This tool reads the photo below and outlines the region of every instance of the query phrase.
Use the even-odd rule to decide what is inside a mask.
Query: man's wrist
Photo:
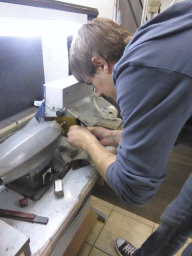
[[[82,149],[88,154],[89,154],[92,149],[93,148],[94,148],[98,145],[96,144],[100,145],[99,141],[93,136],[92,137],[92,138],[87,140],[87,141],[84,142]]]
[[[123,131],[117,130],[112,130],[111,133],[111,138],[112,146],[113,146],[117,147],[119,144],[121,140],[121,132]]]

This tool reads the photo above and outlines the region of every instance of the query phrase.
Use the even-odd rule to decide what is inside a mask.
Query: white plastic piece
[[[44,85],[45,99],[45,117],[53,117],[57,116],[56,113],[58,111],[63,111],[72,104],[73,104],[81,99],[82,99],[91,93],[93,93],[93,86],[91,86],[85,83],[79,82],[76,80],[74,76],[68,76],[68,77],[54,81],[48,83]]]
[[[44,100],[40,101],[34,101],[34,106],[40,107],[41,105],[44,101]]]
[[[103,119],[114,120],[117,118],[118,112],[116,108],[113,106],[111,105],[109,106],[105,109],[101,109],[100,112],[102,115],[102,117]]]

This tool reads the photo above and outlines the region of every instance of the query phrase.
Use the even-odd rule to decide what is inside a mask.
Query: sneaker
[[[117,239],[116,242],[115,247],[117,251],[120,256],[129,256],[133,255],[133,254],[136,250],[136,248],[130,243],[125,240],[121,239]]]

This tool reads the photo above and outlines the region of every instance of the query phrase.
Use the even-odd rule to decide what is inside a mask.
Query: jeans
[[[175,254],[185,243],[192,233],[192,174],[191,174],[177,197],[170,203],[164,212],[161,216],[162,222],[156,231],[152,233],[152,235],[144,242],[140,248],[135,251],[132,255],[135,256],[171,256]],[[192,243],[185,248],[186,249],[182,252],[182,256],[192,256]]]

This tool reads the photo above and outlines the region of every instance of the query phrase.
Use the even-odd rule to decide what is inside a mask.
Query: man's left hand
[[[76,125],[74,125],[70,127],[68,134],[67,133],[69,143],[73,146],[77,148],[82,149],[86,151],[87,146],[91,143],[98,142],[98,141],[94,135],[85,127],[80,126]]]

